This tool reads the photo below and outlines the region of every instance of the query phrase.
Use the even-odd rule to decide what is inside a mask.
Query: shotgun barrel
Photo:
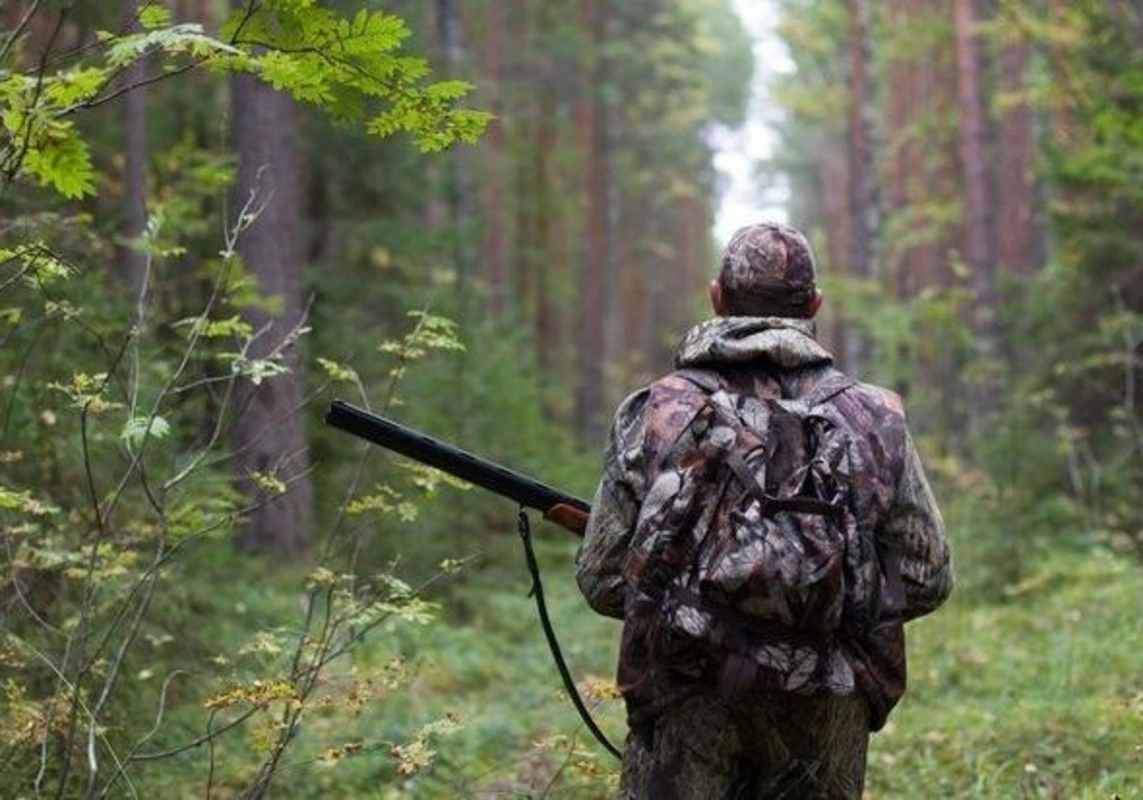
[[[333,400],[325,418],[327,424],[490,491],[513,500],[522,506],[542,511],[546,517],[575,532],[582,534],[591,505],[587,502],[520,473],[376,414],[340,400]]]

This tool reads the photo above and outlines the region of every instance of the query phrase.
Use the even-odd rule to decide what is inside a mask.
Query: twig
[[[31,19],[38,10],[42,0],[33,0],[31,5],[16,27],[9,35],[0,50],[0,63],[6,61],[9,53],[15,42],[27,27]]]
[[[78,687],[74,686],[57,666],[43,653],[24,639],[19,639],[21,646],[26,648],[46,666],[66,688],[72,691],[72,712],[81,710],[91,719],[91,713],[78,691]],[[46,771],[46,743],[49,737],[45,737],[45,750],[42,754],[40,771],[35,782],[36,795],[40,795],[40,787]],[[117,765],[120,763],[106,737],[98,733],[96,734]],[[57,790],[57,796],[62,796],[63,790],[66,785],[66,780],[68,769],[63,770]],[[71,761],[70,757],[65,757],[63,767],[68,767]],[[135,794],[133,787],[131,794]]]
[[[162,760],[212,742],[216,738],[222,734],[239,726],[256,713],[264,709],[265,704],[257,704],[244,712],[230,722],[216,729],[210,728],[217,712],[212,709],[208,719],[207,732],[193,740],[180,746],[163,751],[133,755],[127,762]]]
[[[165,678],[160,690],[159,706],[153,728],[135,742],[124,757],[122,762],[116,772],[112,775],[99,793],[99,797],[107,797],[113,787],[120,777],[126,777],[126,764],[130,762],[138,749],[155,735],[161,727],[166,708],[167,692],[171,683],[176,677],[186,674],[183,670],[175,670]]]

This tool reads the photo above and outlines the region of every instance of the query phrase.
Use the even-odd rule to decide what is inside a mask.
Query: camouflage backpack
[[[853,669],[839,669],[834,660],[846,658],[838,639],[860,640],[876,626],[883,607],[880,567],[871,534],[863,533],[854,515],[851,437],[847,425],[830,401],[855,384],[840,372],[830,370],[806,397],[788,398],[739,394],[717,373],[683,369],[666,383],[675,387],[654,413],[666,414],[679,433],[654,463],[624,572],[628,590],[624,638],[627,663],[621,663],[620,681],[636,724],[655,670],[670,669],[674,675],[710,673],[727,697],[754,686],[803,693],[822,691],[845,694],[853,690]],[[838,675],[849,676],[848,683],[835,685]]]

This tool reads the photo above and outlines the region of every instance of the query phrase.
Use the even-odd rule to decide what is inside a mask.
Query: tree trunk
[[[822,227],[826,231],[824,252],[819,253],[833,274],[840,277],[850,276],[847,252],[847,244],[852,238],[849,228],[853,217],[848,212],[848,195],[834,188],[845,185],[847,167],[840,140],[836,147],[827,149],[816,163],[815,189],[818,196],[815,213],[819,215]],[[826,345],[835,355],[838,368],[852,374],[857,367],[850,362],[851,355],[845,343],[851,339],[851,326],[846,319],[846,309],[835,303],[825,305],[823,332]]]
[[[484,86],[491,89],[488,108],[497,116],[490,123],[483,139],[481,179],[479,190],[481,208],[480,213],[484,220],[480,245],[481,257],[481,269],[488,287],[490,312],[496,317],[502,318],[507,309],[510,296],[507,235],[508,217],[505,192],[506,166],[504,113],[506,109],[506,79],[505,60],[506,24],[504,3],[494,2],[489,5],[485,21],[486,29],[481,50],[482,70],[487,77]]]
[[[885,107],[883,125],[886,137],[884,214],[890,220],[905,208],[908,202],[908,190],[907,175],[904,168],[906,146],[902,141],[907,111],[907,81],[911,66],[901,54],[895,53],[886,65],[884,83]],[[883,267],[892,287],[893,297],[900,302],[908,297],[907,271],[905,267],[905,249],[898,245],[887,247],[883,255]],[[891,30],[899,30],[905,18],[901,0],[886,0],[887,27]]]
[[[1033,110],[1027,101],[1022,100],[1004,111],[1000,121],[1000,174],[996,236],[998,268],[1013,271],[1021,275],[1033,275],[1044,263],[1047,256],[1047,240],[1040,210],[1039,185],[1036,176],[1036,147]],[[1032,48],[1026,43],[1006,46],[1001,56],[1002,91],[1012,96],[1025,92],[1024,75],[1029,63]]]
[[[1048,242],[1042,206],[1041,186],[1036,176],[1036,146],[1034,113],[1029,103],[1022,99],[1002,113],[999,123],[999,134],[997,212],[994,223],[997,269],[1025,277],[1036,272],[1046,263]],[[1008,45],[1000,55],[1002,92],[1010,96],[1021,96],[1025,90],[1024,77],[1031,55],[1031,46],[1026,42]],[[1002,344],[1004,361],[1012,372],[1023,372],[1030,354],[1018,344],[1026,339],[1023,334],[1024,323],[1018,320],[999,333]],[[1008,295],[1002,302],[1022,302],[1024,297]],[[1023,293],[1023,286],[1015,290]]]
[[[459,148],[452,148],[443,156],[446,160],[445,194],[447,213],[448,236],[452,244],[450,255],[457,278],[459,316],[462,326],[468,324],[469,297],[471,290],[471,256],[461,233],[470,216],[469,188],[463,151]],[[436,0],[437,36],[445,58],[449,78],[458,78],[463,68],[465,58],[463,41],[462,8],[459,0]]]
[[[247,271],[256,279],[261,294],[279,305],[272,314],[263,305],[246,309],[242,314],[259,334],[251,348],[251,358],[261,358],[282,349],[291,372],[255,384],[243,380],[238,396],[238,414],[233,431],[234,461],[239,486],[247,500],[257,504],[237,542],[242,550],[266,552],[284,558],[297,558],[306,553],[313,534],[312,488],[308,475],[310,462],[302,416],[303,396],[302,362],[295,339],[304,316],[301,287],[304,268],[300,227],[301,211],[296,112],[292,99],[251,77],[238,75],[232,82],[232,139],[240,162],[233,206],[237,212],[253,199],[251,209],[260,209],[256,221],[240,236],[239,247]],[[282,494],[267,493],[257,480],[262,474],[287,483],[288,490]]]
[[[536,205],[531,218],[534,228],[529,238],[534,248],[533,258],[529,259],[535,273],[531,276],[530,304],[533,309],[536,340],[540,345],[537,357],[543,375],[555,374],[558,369],[554,347],[557,325],[551,285],[556,265],[552,244],[554,208],[554,193],[552,163],[557,145],[556,94],[549,79],[542,82],[543,92],[536,105],[537,119],[533,154],[533,201]]]
[[[608,274],[611,266],[608,227],[610,212],[607,113],[602,87],[605,77],[600,54],[604,41],[604,11],[598,0],[579,0],[579,18],[581,34],[589,44],[585,49],[588,60],[582,69],[579,90],[581,94],[579,133],[582,138],[585,162],[587,211],[584,238],[586,245],[580,266],[578,330],[578,354],[575,417],[577,431],[586,442],[602,442],[604,432],[603,407],[606,348],[604,323],[606,319]]]
[[[975,300],[972,319],[975,342],[983,368],[979,385],[974,392],[973,418],[986,418],[996,407],[998,387],[992,374],[997,354],[998,313],[995,289],[995,270],[991,220],[994,216],[989,174],[988,134],[986,126],[982,58],[979,38],[976,0],[956,0],[954,15],[955,50],[957,67],[957,102],[960,120],[959,147],[965,208],[965,255],[971,274]]]
[[[139,58],[128,67],[121,79],[126,86],[135,86],[123,98],[124,155],[123,236],[128,239],[139,238],[144,232],[147,221],[146,199],[147,193],[147,170],[148,154],[146,113],[147,109],[146,87],[141,85],[146,73],[146,58]],[[137,297],[142,290],[148,257],[130,246],[124,246],[119,249],[118,263],[121,282],[130,288],[132,295]],[[139,6],[138,0],[125,0],[123,10],[123,25],[126,32],[138,31],[137,17]]]
[[[850,106],[848,141],[848,212],[849,218],[848,259],[850,275],[861,280],[877,280],[879,276],[878,257],[880,217],[878,188],[874,164],[874,133],[876,110],[873,83],[874,79],[871,53],[870,10],[865,0],[848,0],[850,55],[849,94]],[[871,355],[871,346],[868,338],[857,325],[849,325],[845,335],[846,365],[853,372],[860,372]]]

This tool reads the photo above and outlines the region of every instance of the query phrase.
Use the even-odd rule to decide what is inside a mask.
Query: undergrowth
[[[885,730],[872,739],[866,797],[870,798],[1127,798],[1143,796],[1143,681],[1138,670],[1137,644],[1143,637],[1143,620],[1130,613],[1143,589],[1143,575],[1132,560],[1096,549],[1083,558],[1046,556],[1001,599],[979,603],[971,589],[910,629],[910,690]],[[471,532],[466,568],[431,594],[441,607],[441,618],[421,625],[392,624],[367,640],[326,678],[337,703],[311,712],[274,793],[276,797],[449,798],[457,797],[602,798],[614,796],[618,764],[587,733],[563,690],[540,630],[510,506],[503,508],[503,526]],[[300,575],[265,560],[228,558],[228,544],[219,541],[198,552],[168,596],[168,626],[179,638],[158,645],[147,665],[131,674],[137,714],[152,714],[166,651],[186,664],[188,648],[207,660],[248,648],[252,634],[296,619]],[[538,522],[533,528],[551,615],[578,685],[610,739],[621,745],[624,728],[621,703],[610,692],[619,625],[588,612],[571,579],[575,540],[556,527]],[[139,796],[201,797],[212,758],[218,796],[243,785],[261,744],[255,729],[209,754],[203,747],[139,772],[134,781]],[[202,701],[191,676],[167,702],[179,702],[156,741],[174,742],[201,733]],[[958,571],[985,570],[970,540],[962,542]],[[949,520],[956,546],[958,529],[976,532],[952,515]]]

